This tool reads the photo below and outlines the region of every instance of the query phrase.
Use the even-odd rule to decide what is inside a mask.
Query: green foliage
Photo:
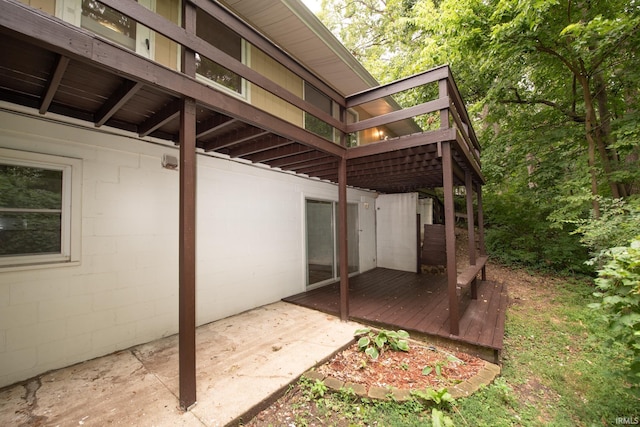
[[[515,193],[487,194],[485,205],[486,231],[486,247],[492,258],[509,265],[519,265],[537,269],[559,271],[568,271],[584,273],[591,271],[584,263],[588,258],[587,250],[581,246],[578,236],[572,235],[569,230],[559,229],[546,220],[550,212],[549,207],[545,206],[532,198],[529,194]]]
[[[598,219],[591,215],[590,219],[581,221],[579,226],[575,232],[582,235],[581,242],[590,249],[593,256],[598,256],[604,251],[610,248],[616,247],[625,246],[634,238],[640,234],[640,197],[631,197],[626,200],[622,199],[611,199],[601,198],[599,199],[601,215]]]
[[[415,398],[424,403],[431,404],[435,404],[439,408],[446,408],[451,406],[455,401],[450,393],[444,388],[437,390],[430,388],[423,390],[411,390],[411,396]]]
[[[361,336],[358,341],[358,346],[360,351],[364,351],[370,358],[374,360],[378,358],[386,349],[390,349],[394,351],[409,351],[409,345],[407,339],[409,335],[406,331],[402,330],[395,331],[383,330],[378,331],[377,333],[369,328],[355,330],[354,336]]]
[[[628,367],[629,380],[634,387],[640,388],[640,234],[628,246],[613,248],[605,252],[605,259],[609,260],[598,273],[596,284],[599,290],[595,295],[602,301],[589,306],[602,311],[609,325],[612,341],[622,343],[631,357]]]

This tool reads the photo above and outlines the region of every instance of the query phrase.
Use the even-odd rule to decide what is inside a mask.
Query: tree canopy
[[[601,217],[602,199],[636,200],[640,191],[640,55],[640,2],[633,0],[594,1],[587,0],[323,0],[321,19],[380,82],[384,83],[446,63],[450,65],[472,117],[483,146],[483,170],[488,179],[488,210],[497,209],[500,203],[490,204],[492,197],[511,197],[511,217],[528,213],[518,211],[517,206],[534,206],[539,218],[549,232],[594,217]]]

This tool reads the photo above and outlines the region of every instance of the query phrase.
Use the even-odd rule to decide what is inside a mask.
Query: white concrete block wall
[[[127,135],[97,131],[88,126],[63,124],[32,116],[28,109],[19,114],[7,111],[4,103],[0,115],[0,147],[82,159],[82,250],[79,265],[13,269],[0,269],[0,387],[54,369],[92,358],[175,333],[178,327],[178,172],[161,168],[162,154],[178,154],[175,147],[141,141]],[[204,324],[305,290],[304,198],[309,197],[337,201],[337,189],[335,185],[219,158],[198,155],[197,254],[197,323]],[[349,189],[348,196],[350,203],[373,197],[371,192]]]

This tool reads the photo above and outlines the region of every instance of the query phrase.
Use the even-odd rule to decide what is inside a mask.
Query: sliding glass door
[[[339,264],[338,229],[337,222],[338,214],[336,202],[307,199],[306,204],[307,270],[307,286],[311,286],[331,282],[337,280],[339,273]],[[349,263],[348,269],[349,273],[359,272],[358,232],[358,204],[347,204],[348,257]]]

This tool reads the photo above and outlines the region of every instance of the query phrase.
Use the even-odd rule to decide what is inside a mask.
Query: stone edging
[[[326,377],[315,370],[309,370],[303,374],[303,377],[312,380],[318,380],[323,381],[328,388],[332,390],[338,391],[343,388],[350,388],[359,396],[382,400],[387,400],[391,399],[399,401],[405,401],[411,399],[411,389],[399,389],[391,387],[384,387],[372,386],[368,391],[365,385],[348,382],[344,382],[330,376]],[[475,375],[471,378],[453,386],[447,389],[454,399],[469,396],[482,387],[491,384],[501,371],[500,366],[485,361],[484,367]]]

